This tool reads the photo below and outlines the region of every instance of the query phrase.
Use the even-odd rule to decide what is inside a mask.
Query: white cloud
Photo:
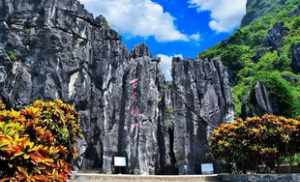
[[[158,54],[157,57],[159,57],[161,60],[160,64],[159,62],[159,67],[160,69],[163,73],[165,77],[165,78],[167,81],[171,81],[172,79],[172,72],[171,74],[172,68],[172,61],[174,57],[178,57],[182,58],[184,57],[180,54],[172,56],[170,56],[162,54]]]
[[[164,11],[163,7],[157,3],[153,2],[150,0],[79,0],[85,4],[86,8],[91,11],[96,15],[102,14],[104,16],[108,19],[108,21],[113,28],[122,33],[126,33],[135,36],[140,36],[145,37],[154,36],[155,40],[163,42],[168,41],[188,41],[193,40],[190,36],[185,34],[178,30],[174,23],[176,19],[169,13]]]
[[[200,33],[197,33],[190,35],[189,38],[191,41],[200,41],[201,39],[202,38]]]
[[[246,13],[246,6],[247,0],[189,0],[190,7],[197,8],[198,13],[199,12],[204,11],[210,11],[211,15],[211,20],[209,23],[210,28],[215,31],[218,32],[229,32],[231,31],[238,26],[239,26],[241,21],[243,17]]]

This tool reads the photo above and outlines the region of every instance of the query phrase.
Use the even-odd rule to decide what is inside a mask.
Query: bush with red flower
[[[285,157],[292,156],[300,152],[300,122],[296,119],[289,119],[272,115],[263,115],[265,116],[248,118],[246,120],[238,119],[231,123],[226,123],[215,129],[214,130],[210,138],[210,147],[213,155],[216,159],[226,161],[226,163],[231,165],[232,168],[244,173],[249,170],[252,171],[257,171],[259,165],[266,166],[266,169],[271,170],[275,169],[276,165],[279,164],[281,159]]]
[[[72,169],[70,163],[77,155],[75,144],[76,146],[76,141],[81,135],[79,123],[79,117],[73,106],[66,104],[59,100],[53,101],[36,101],[31,105],[19,111],[13,110],[4,110],[4,105],[0,109],[0,182],[11,181],[16,181],[20,182],[24,181],[28,182],[41,181],[39,182],[53,181],[64,182],[68,179]]]

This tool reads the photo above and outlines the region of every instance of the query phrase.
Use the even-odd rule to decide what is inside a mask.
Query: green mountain
[[[270,113],[292,117],[300,114],[300,18],[300,0],[248,0],[247,7],[247,13],[242,22],[241,28],[236,31],[233,36],[214,47],[200,54],[199,57],[220,57],[229,70],[230,78],[234,96],[235,110],[238,116],[244,117],[254,115],[258,115],[266,113]]]

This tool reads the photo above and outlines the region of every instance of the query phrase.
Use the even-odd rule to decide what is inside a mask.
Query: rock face
[[[244,98],[242,108],[242,117],[246,117],[251,116],[266,114],[266,113],[270,114],[274,114],[279,112],[276,105],[276,101],[275,100],[270,98],[270,95],[268,90],[265,86],[265,85],[259,82],[257,82],[254,89],[249,93],[249,95]]]
[[[283,5],[288,0],[274,0],[270,1],[254,0],[247,0],[247,13],[244,17],[242,21],[242,26],[245,26],[249,24],[266,13],[273,10],[274,7],[278,5]]]
[[[292,49],[292,68],[294,72],[299,73],[300,73],[300,44],[297,44],[293,46]]]
[[[284,36],[288,33],[289,29],[286,27],[285,27],[283,22],[279,22],[275,24],[273,28],[269,31],[266,42],[268,46],[269,46],[273,49],[277,50],[281,46],[281,42]]]
[[[187,165],[189,174],[198,173],[200,162],[205,160],[208,130],[221,122],[229,119],[232,114],[232,104],[228,76],[220,61],[216,60],[199,60],[193,61],[173,60],[173,82],[166,82],[158,66],[159,61],[151,58],[148,48],[144,45],[137,46],[130,54],[124,46],[118,34],[109,28],[105,19],[101,16],[94,19],[77,0],[42,0],[36,1],[16,0],[2,0],[0,6],[0,99],[4,100],[8,106],[18,108],[30,103],[36,99],[55,99],[59,98],[67,102],[74,103],[81,116],[81,123],[86,142],[82,142],[87,149],[79,166],[80,169],[99,169],[106,173],[114,173],[113,160],[114,156],[123,156],[127,158],[128,167],[126,172],[134,174],[157,174],[176,173],[183,165]]]
[[[172,95],[171,108],[173,112],[174,138],[174,154],[178,165],[180,166],[187,165],[188,173],[200,173],[199,164],[207,159],[204,154],[207,153],[208,147],[207,139],[210,129],[216,127],[221,121],[230,120],[233,116],[233,109],[231,101],[231,95],[229,85],[228,75],[220,61],[221,60],[206,60],[184,61],[175,59],[173,62],[173,68],[172,73],[173,77],[172,90]]]
[[[134,59],[140,57],[150,57],[150,53],[148,48],[145,44],[141,44],[137,46],[132,50],[132,51],[130,55],[132,59],[133,58]]]

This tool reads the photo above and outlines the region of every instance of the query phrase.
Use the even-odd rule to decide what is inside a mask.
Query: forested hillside
[[[242,26],[227,40],[199,55],[201,57],[213,57],[220,56],[223,62],[229,68],[231,84],[233,89],[236,115],[244,117],[246,116],[259,115],[266,113],[270,113],[293,117],[300,114],[300,52],[300,0],[248,0],[247,7],[247,13],[242,22]]]

